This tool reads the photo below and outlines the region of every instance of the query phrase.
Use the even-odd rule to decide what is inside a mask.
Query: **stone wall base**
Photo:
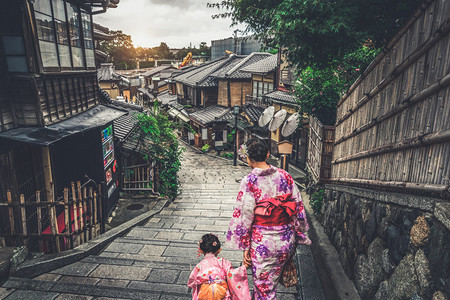
[[[330,184],[325,186],[325,195],[321,211],[318,217],[331,242],[339,253],[339,259],[348,277],[353,280],[362,299],[450,299],[450,230],[449,225],[450,207],[449,203],[439,199],[370,190]]]

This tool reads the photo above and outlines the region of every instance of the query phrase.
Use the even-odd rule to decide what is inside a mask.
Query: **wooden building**
[[[107,92],[112,99],[117,99],[118,96],[123,96],[123,91],[129,89],[130,81],[125,77],[115,72],[115,68],[113,63],[102,63],[97,70],[97,74],[98,84],[100,88]]]
[[[6,191],[11,190],[14,199],[19,199],[18,194],[24,194],[26,201],[34,201],[35,191],[40,191],[44,201],[49,198],[54,186],[55,194],[60,195],[65,187],[69,187],[72,181],[85,181],[89,178],[99,184],[103,182],[104,216],[113,207],[118,197],[116,178],[119,175],[112,171],[115,164],[113,137],[114,133],[113,120],[127,112],[102,105],[99,98],[93,39],[92,15],[106,11],[108,5],[116,6],[118,0],[102,1],[42,0],[34,1],[18,0],[8,2],[8,9],[0,10],[0,201],[5,201]],[[0,224],[1,229],[9,228],[4,224]]]

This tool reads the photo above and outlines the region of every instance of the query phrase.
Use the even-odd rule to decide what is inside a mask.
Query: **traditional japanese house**
[[[165,80],[171,77],[172,73],[178,69],[170,65],[161,65],[163,66],[156,67],[142,74],[144,78],[144,85],[148,87],[155,95],[160,92],[162,92],[168,88],[167,83]]]
[[[126,77],[121,75],[116,72],[113,63],[102,63],[99,69],[97,69],[97,74],[98,84],[103,90],[107,92],[112,99],[117,99],[118,96],[123,96],[124,90],[129,89],[130,81]]]
[[[41,192],[42,200],[49,199],[53,190],[57,196],[62,194],[63,189],[75,181],[87,182],[90,178],[95,187],[102,183],[103,207],[105,217],[118,199],[116,163],[113,138],[114,134],[113,120],[127,112],[100,104],[99,98],[93,39],[92,15],[106,11],[109,5],[117,4],[118,0],[103,1],[41,0],[32,1],[18,0],[8,2],[8,8],[0,11],[0,201],[4,201],[7,190],[11,191],[13,201],[18,201],[18,195],[23,194],[26,201],[34,201],[36,190]],[[2,209],[0,221],[5,220]],[[0,229],[10,228],[2,223]]]
[[[269,59],[273,59],[274,55],[267,53],[262,53],[254,52],[247,56],[230,55],[227,64],[224,65],[219,69],[210,75],[216,79],[218,86],[218,95],[217,104],[225,107],[242,106],[246,103],[246,95],[252,94],[252,89],[256,86],[257,88],[257,82],[252,80],[253,74],[247,71],[243,71],[247,69],[246,68],[265,61]],[[272,78],[272,85],[270,86],[273,90],[274,75],[272,73],[267,76]],[[268,91],[269,91],[269,85],[263,87]]]
[[[94,24],[94,40],[95,54],[96,64],[98,68],[100,67],[102,63],[104,63],[108,62],[110,58],[108,54],[100,50],[100,41],[105,40],[112,40],[116,37],[112,33],[111,35],[109,29],[99,24],[95,23]]]

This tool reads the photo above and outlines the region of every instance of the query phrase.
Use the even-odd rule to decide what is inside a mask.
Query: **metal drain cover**
[[[138,210],[143,208],[144,206],[143,204],[137,203],[136,204],[132,204],[127,207],[128,210]]]

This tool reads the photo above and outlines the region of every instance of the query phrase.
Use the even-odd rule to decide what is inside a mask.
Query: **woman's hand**
[[[244,260],[243,263],[246,267],[247,268],[249,268],[252,264],[250,253],[250,250],[244,250],[243,253]]]

